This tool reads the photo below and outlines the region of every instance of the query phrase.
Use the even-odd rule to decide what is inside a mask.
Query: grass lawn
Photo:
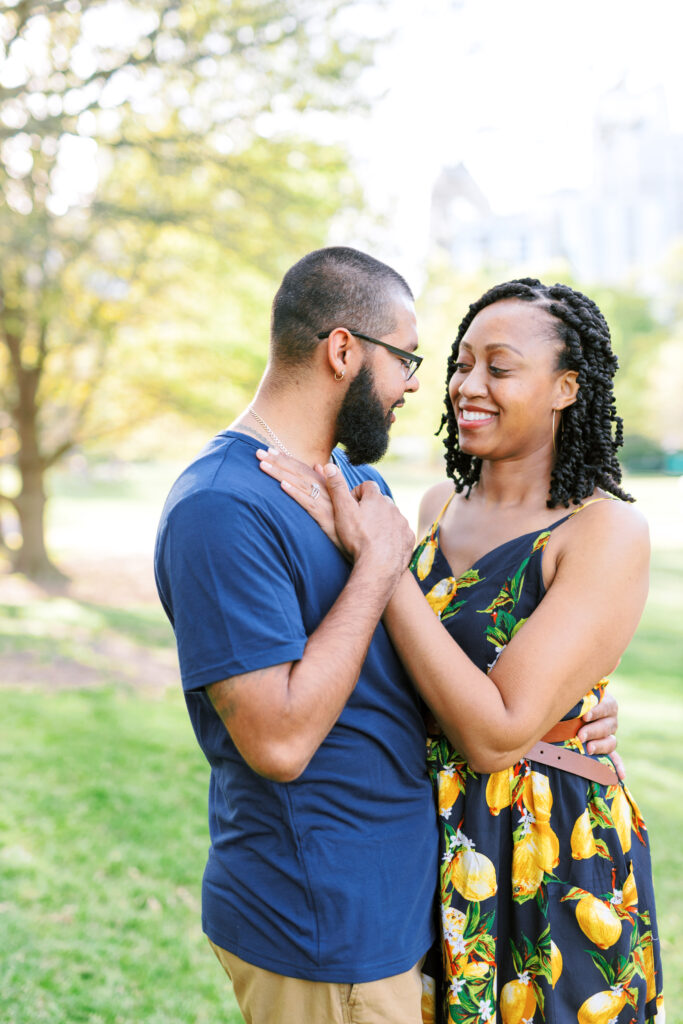
[[[148,558],[141,555],[164,490],[158,472],[118,487],[67,488],[62,478],[51,514],[55,549],[75,573],[73,584],[55,595],[0,576],[0,637],[3,726],[0,742],[0,1020],[5,1024],[229,1024],[241,1021],[226,980],[201,934],[199,896],[208,840],[206,814],[208,769],[197,747],[176,682],[172,638],[151,590]],[[683,964],[680,836],[683,832],[683,707],[680,696],[683,547],[669,527],[681,494],[672,480],[647,483],[645,510],[656,521],[652,592],[643,622],[613,681],[621,707],[620,749],[627,763],[629,782],[650,828],[664,954],[668,1024],[683,1024]],[[409,483],[388,473],[401,504],[414,501]]]
[[[0,958],[1,962],[0,1017],[4,1024],[112,1024],[241,1021],[228,985],[200,930],[199,886],[207,845],[206,802],[207,772],[188,725],[182,700],[175,692],[157,700],[109,687],[51,693],[10,690],[3,693],[4,723],[0,748],[3,841],[0,856]]]

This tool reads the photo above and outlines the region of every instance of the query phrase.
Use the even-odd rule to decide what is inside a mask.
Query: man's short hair
[[[396,305],[400,295],[413,301],[413,295],[405,279],[389,266],[364,253],[349,247],[328,247],[308,253],[286,273],[273,302],[271,321],[271,353],[274,360],[290,364],[309,361],[319,342],[317,334],[340,327],[377,337],[392,333],[396,328]]]

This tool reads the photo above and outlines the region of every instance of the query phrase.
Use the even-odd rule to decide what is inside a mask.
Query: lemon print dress
[[[476,773],[442,734],[428,739],[428,763],[438,803],[441,848],[440,885],[443,972],[432,1001],[428,983],[422,1005],[425,1024],[435,1021],[571,1024],[620,1024],[663,1021],[662,979],[647,831],[637,806],[625,785],[602,785],[569,772],[524,759],[510,768],[489,775]],[[481,557],[470,570],[455,578],[439,546],[439,519],[416,549],[411,567],[436,615],[471,659],[486,672],[545,595],[540,561],[551,532],[579,509],[545,529],[510,540]],[[607,681],[602,680],[564,717],[574,719],[596,704]],[[571,738],[561,745],[583,754],[580,742]]]

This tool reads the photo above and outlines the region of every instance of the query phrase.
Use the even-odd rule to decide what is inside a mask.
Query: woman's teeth
[[[471,421],[487,419],[494,415],[493,413],[485,412],[478,412],[462,409],[461,412],[462,419]]]

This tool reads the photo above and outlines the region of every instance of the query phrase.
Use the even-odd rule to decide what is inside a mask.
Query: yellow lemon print
[[[581,708],[577,717],[583,717],[586,713],[597,705],[599,701],[599,697],[592,692],[590,692],[584,696]]]
[[[548,777],[540,773],[533,771],[526,777],[522,796],[524,804],[529,811],[533,814],[537,822],[549,823],[553,800]]]
[[[623,886],[622,893],[622,897],[623,905],[628,908],[637,908],[638,900],[637,888],[633,872],[633,868],[631,865],[629,874]]]
[[[461,792],[463,792],[463,785],[460,777],[456,772],[440,771],[438,778],[438,791],[439,813],[447,816]]]
[[[653,950],[651,940],[643,946],[644,971],[647,985],[646,994],[647,1001],[651,1000],[656,995],[655,971]]]
[[[495,894],[497,890],[497,883],[494,865],[488,857],[468,848],[461,848],[456,853],[447,870],[448,876],[454,887],[464,899],[473,902],[479,902]]]
[[[631,836],[632,816],[631,807],[628,799],[622,788],[619,786],[612,802],[611,809],[612,818],[624,853],[628,852],[631,847]]]
[[[436,583],[426,595],[427,600],[435,614],[439,617],[443,611],[457,592],[457,580],[453,577],[447,577]]]
[[[563,962],[561,953],[555,942],[551,940],[551,982],[553,989],[562,972]]]
[[[543,869],[537,862],[534,851],[530,850],[530,836],[526,836],[514,845],[512,864],[512,879],[513,895],[515,899],[522,899],[535,895],[543,879]]]
[[[501,810],[509,806],[512,798],[510,780],[510,769],[505,769],[491,774],[487,783],[486,790],[486,800],[491,814],[495,816],[499,814]]]
[[[533,1017],[537,1004],[533,989],[527,975],[523,974],[518,979],[507,982],[503,987],[501,991],[499,1006],[503,1024],[521,1024],[521,1020],[529,1020]]]
[[[606,949],[613,945],[619,938],[622,930],[622,923],[612,906],[589,894],[578,901],[576,908],[576,919],[584,933],[599,949]]]
[[[420,580],[424,580],[429,574],[432,568],[437,544],[436,540],[432,537],[426,542],[424,547],[418,558],[416,565],[417,576]]]
[[[462,976],[468,978],[481,978],[486,976],[492,969],[492,966],[483,961],[469,961],[463,968],[461,972]]]
[[[529,851],[544,872],[552,873],[553,869],[559,864],[559,840],[550,825],[544,822],[533,824],[529,835],[525,838],[529,839]]]
[[[422,982],[421,1011],[422,1024],[436,1024],[436,984],[435,979],[422,973],[421,978]]]
[[[589,812],[587,808],[576,820],[571,833],[571,845],[572,857],[577,860],[588,859],[592,857],[597,853],[597,849],[591,825]]]
[[[626,994],[621,988],[614,988],[609,990],[596,993],[588,998],[579,1009],[577,1017],[578,1024],[606,1024],[613,1019],[617,1018],[626,1001]]]

